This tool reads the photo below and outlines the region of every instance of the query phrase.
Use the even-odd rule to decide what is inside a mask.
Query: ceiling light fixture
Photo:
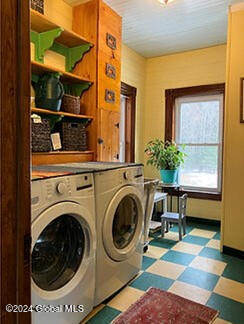
[[[158,0],[161,4],[165,4],[166,5],[171,2],[175,0]]]

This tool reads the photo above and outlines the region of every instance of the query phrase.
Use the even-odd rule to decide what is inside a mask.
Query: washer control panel
[[[38,181],[32,182],[32,205],[38,205],[42,202],[47,201],[45,202],[57,201],[68,198],[71,196],[77,196],[83,195],[86,190],[90,190],[91,193],[94,189],[93,175],[89,174],[82,174],[80,175],[76,175],[59,177],[50,179],[45,179]]]
[[[93,174],[87,173],[76,175],[70,175],[40,180],[32,181],[31,191],[32,215],[32,222],[39,215],[40,211],[44,210],[55,204],[67,201],[76,201],[84,203],[84,206],[86,206],[86,201],[89,205],[92,199],[94,199],[94,183]]]
[[[58,195],[58,197],[66,195],[66,196],[70,196],[72,191],[71,189],[70,178],[71,177],[61,177],[63,178],[58,178],[47,180],[42,182],[42,187],[44,192],[45,198],[49,201],[56,198]]]
[[[76,175],[63,177],[59,177],[54,179],[49,179],[41,182],[43,192],[46,200],[51,201],[49,200],[54,200],[62,198],[64,199],[72,195],[78,195],[82,194],[85,190],[89,189],[93,190],[93,178],[91,174],[83,174],[79,175]]]

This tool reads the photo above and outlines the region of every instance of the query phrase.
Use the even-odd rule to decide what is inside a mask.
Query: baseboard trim
[[[224,253],[231,256],[237,257],[241,259],[244,259],[244,251],[243,251],[229,247],[225,246],[223,246],[223,253]]]
[[[220,227],[221,222],[218,220],[206,219],[195,217],[190,216],[186,216],[188,221],[199,223],[201,223],[211,225],[218,226]]]

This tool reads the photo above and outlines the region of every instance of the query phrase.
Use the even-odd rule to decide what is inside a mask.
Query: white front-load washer
[[[144,187],[143,166],[139,164],[106,163],[92,162],[90,163],[74,163],[67,165],[75,171],[81,168],[91,168],[94,172],[95,190],[96,212],[97,245],[96,262],[96,277],[95,300],[95,305],[98,305],[128,283],[132,279],[138,274],[141,269],[143,250],[143,242],[144,210],[143,203]]]
[[[77,324],[92,310],[94,303],[95,281],[95,258],[96,242],[94,188],[94,180],[91,172],[82,174],[38,180],[32,182],[32,267],[31,296],[34,309],[32,313],[32,324]]]

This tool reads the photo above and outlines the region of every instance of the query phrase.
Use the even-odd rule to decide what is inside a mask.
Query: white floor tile
[[[215,260],[212,259],[199,256],[198,256],[191,262],[190,266],[197,269],[201,270],[221,276],[227,264],[221,261]]]
[[[180,265],[165,261],[159,260],[155,262],[145,271],[165,277],[176,280],[182,273],[185,269],[186,267],[182,265]]]

